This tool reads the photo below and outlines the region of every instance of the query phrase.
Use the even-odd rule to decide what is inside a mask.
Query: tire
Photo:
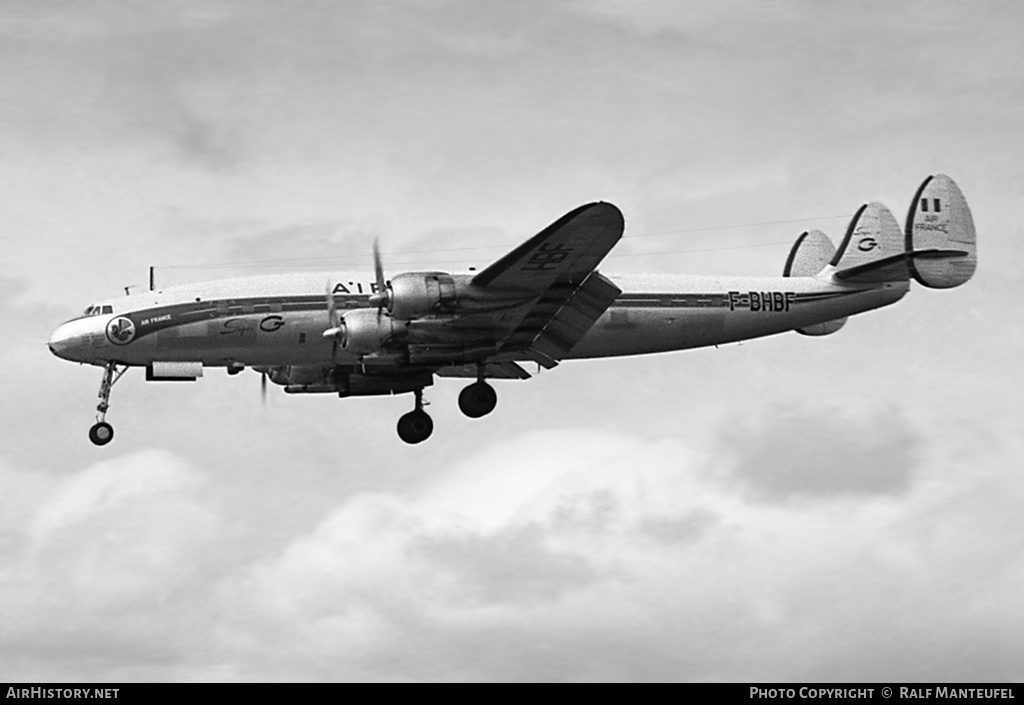
[[[105,422],[98,422],[89,429],[89,437],[92,443],[98,446],[104,446],[112,440],[114,433],[112,426]]]
[[[492,412],[497,405],[497,394],[493,387],[488,383],[481,381],[472,384],[463,389],[459,396],[458,405],[463,414],[470,418],[480,418]]]
[[[417,444],[422,442],[429,438],[433,430],[433,423],[431,418],[425,411],[419,410],[407,413],[400,418],[397,426],[398,434],[403,441],[410,444]]]

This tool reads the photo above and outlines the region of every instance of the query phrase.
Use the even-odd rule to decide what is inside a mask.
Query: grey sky
[[[583,680],[1021,680],[1024,584],[1021,371],[1021,245],[1024,94],[1018,34],[1024,11],[1016,3],[608,2],[5,2],[0,9],[0,217],[4,444],[0,451],[0,680],[578,679]],[[338,268],[367,268],[374,235],[388,252],[489,246],[493,249],[388,257],[405,269],[447,257],[485,264],[575,206],[602,198],[623,208],[629,235],[852,213],[865,200],[882,200],[901,218],[920,179],[938,171],[956,178],[972,206],[981,244],[975,280],[951,293],[914,289],[898,306],[854,318],[836,335],[816,340],[790,334],[723,348],[632,359],[567,363],[526,383],[503,383],[494,415],[474,422],[458,414],[454,381],[428,390],[436,432],[423,446],[405,447],[392,428],[411,400],[272,396],[261,411],[257,376],[210,374],[196,385],[150,385],[131,373],[114,389],[110,418],[119,435],[102,450],[86,441],[101,373],[55,359],[43,345],[54,326],[96,300],[144,282],[151,264],[164,284],[267,270],[169,268],[272,258],[346,256]],[[777,275],[788,246],[668,255],[638,254],[790,241],[809,226],[840,237],[844,219],[624,239],[604,270]]]

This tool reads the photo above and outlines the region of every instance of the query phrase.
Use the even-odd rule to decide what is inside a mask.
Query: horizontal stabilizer
[[[967,257],[969,252],[958,250],[927,249],[902,253],[836,271],[832,275],[839,281],[854,284],[875,284],[909,279],[910,268],[921,262],[945,262]]]

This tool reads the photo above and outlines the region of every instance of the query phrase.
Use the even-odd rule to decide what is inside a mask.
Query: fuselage
[[[353,365],[395,365],[395,357],[370,355],[360,358],[346,353],[322,335],[329,324],[325,287],[330,281],[338,313],[367,308],[376,287],[363,273],[296,273],[238,278],[169,287],[104,301],[89,307],[87,313],[60,326],[50,340],[50,349],[61,358],[99,365],[115,362],[136,367],[158,362],[199,362],[204,366]],[[717,345],[806,327],[895,303],[909,290],[907,280],[869,286],[853,286],[836,282],[827,271],[814,277],[724,277],[679,275],[605,274],[622,291],[565,358],[593,358],[654,353]],[[445,315],[413,323],[444,337]],[[526,355],[509,353],[508,359],[530,359]]]

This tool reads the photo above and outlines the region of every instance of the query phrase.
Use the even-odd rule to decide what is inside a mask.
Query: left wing
[[[489,313],[489,323],[497,333],[499,352],[523,352],[545,367],[552,367],[565,356],[622,291],[595,270],[597,266],[621,237],[624,229],[624,219],[620,210],[610,203],[598,202],[582,206],[567,214],[478,274],[471,283],[487,290],[528,296],[525,304]]]
[[[560,279],[573,275],[590,274],[621,237],[624,229],[624,219],[620,209],[609,203],[597,202],[582,206],[570,212],[485,269],[474,277],[472,284],[483,287],[510,290],[531,290],[540,295]]]

